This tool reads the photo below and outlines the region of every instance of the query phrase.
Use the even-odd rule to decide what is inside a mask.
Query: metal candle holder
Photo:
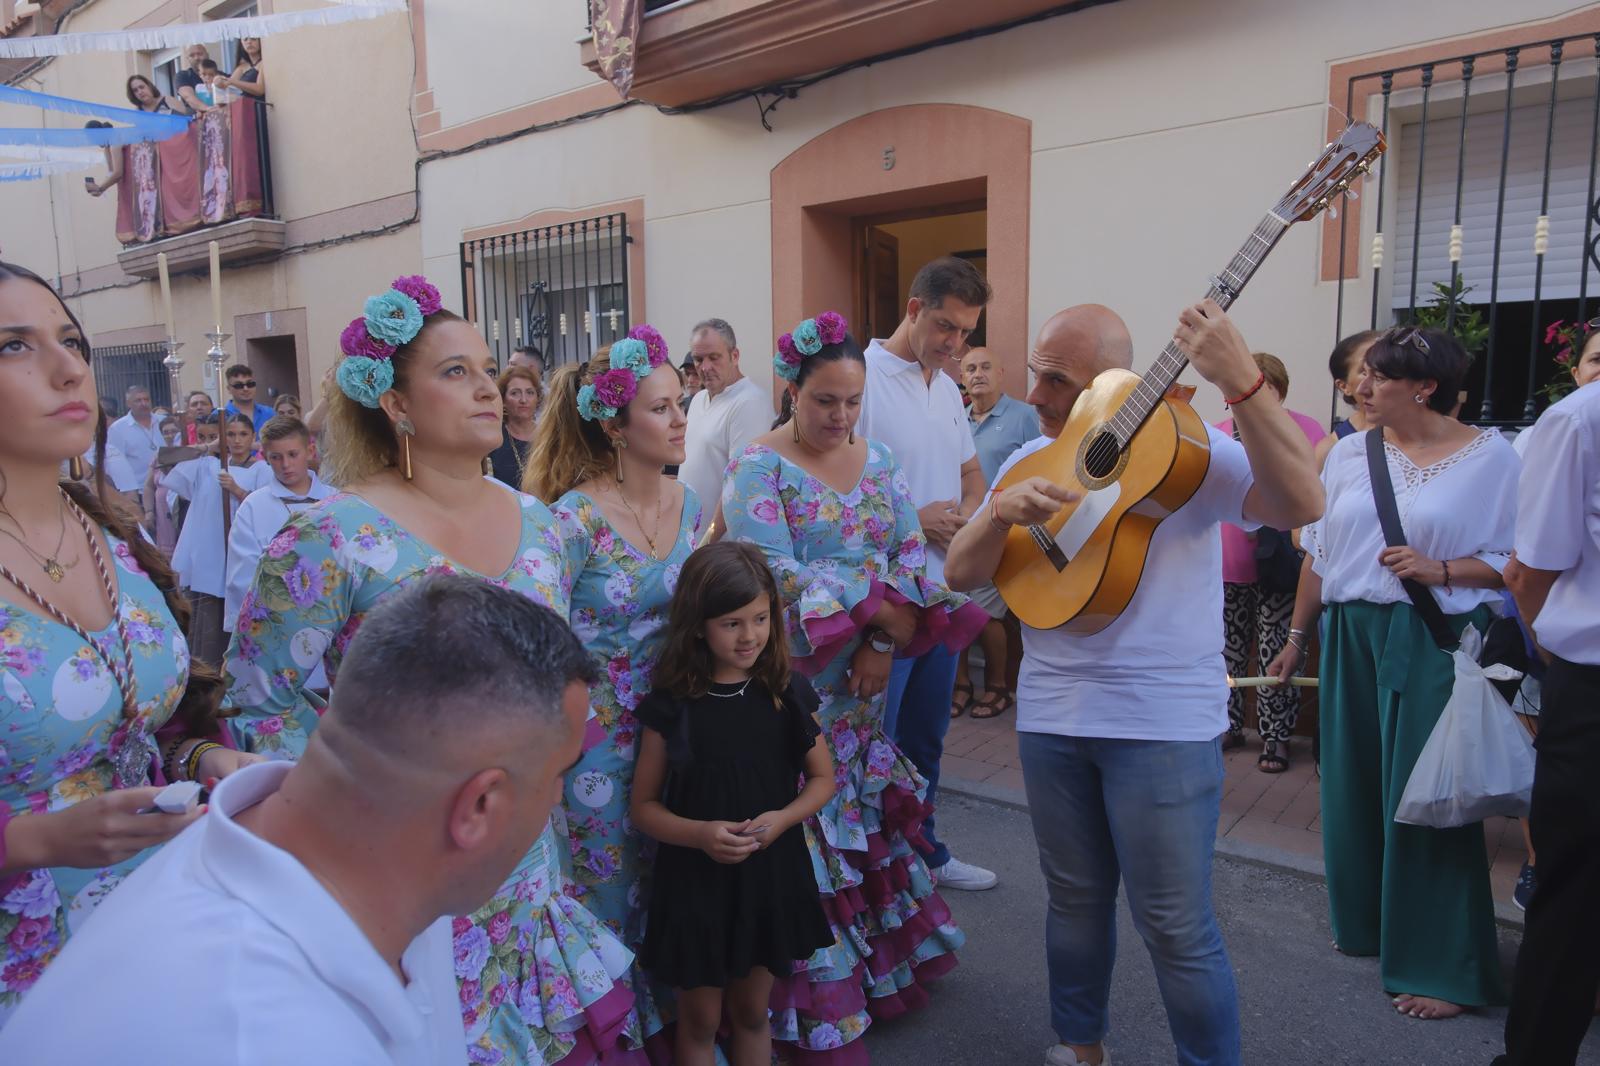
[[[186,363],[179,356],[177,351],[183,347],[183,343],[174,337],[168,337],[163,343],[166,355],[162,362],[169,376],[169,385],[173,414],[180,418],[180,424],[186,425],[186,414],[181,393],[181,372]]]

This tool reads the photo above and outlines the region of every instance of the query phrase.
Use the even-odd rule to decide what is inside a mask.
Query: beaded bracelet
[[[1442,560],[1443,576],[1443,588],[1447,591],[1451,591],[1451,582],[1449,564],[1448,560]]]
[[[223,745],[210,741],[202,741],[194,746],[185,758],[183,765],[183,778],[192,781],[196,780],[200,758],[209,750],[222,748]]]
[[[1258,393],[1265,384],[1267,379],[1265,373],[1261,372],[1257,380],[1251,388],[1240,396],[1232,399],[1225,399],[1225,405],[1231,407],[1248,400]]]

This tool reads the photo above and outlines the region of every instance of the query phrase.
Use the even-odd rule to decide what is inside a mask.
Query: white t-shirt
[[[1407,543],[1429,559],[1442,560],[1475,557],[1501,572],[1509,559],[1515,525],[1516,489],[1520,464],[1514,449],[1496,430],[1485,430],[1455,453],[1425,469],[1416,467],[1395,445],[1385,445],[1400,521]],[[1302,530],[1301,541],[1322,581],[1323,603],[1363,601],[1378,604],[1410,602],[1400,579],[1377,561],[1386,544],[1373,497],[1366,455],[1366,433],[1360,431],[1339,441],[1327,456],[1322,475],[1327,501],[1324,517]],[[1499,590],[1440,586],[1431,589],[1446,614],[1464,614],[1483,603],[1499,603]]]
[[[343,1066],[431,1066],[466,1063],[466,1045],[453,966],[450,918],[440,918],[411,943],[400,960],[409,981],[403,984],[340,905],[296,858],[238,825],[232,816],[272,794],[294,767],[286,762],[267,762],[246,767],[224,780],[212,795],[209,812],[147,860],[97,907],[27,995],[0,1034],[0,1063],[115,1063],[119,1066],[271,1066],[337,1063]],[[87,989],[103,990],[89,1010],[83,998]]]
[[[1560,572],[1533,627],[1541,645],[1565,661],[1600,666],[1600,382],[1591,382],[1549,408],[1524,436],[1529,438],[1517,500],[1515,547],[1518,560],[1529,567]]]
[[[169,490],[190,502],[172,559],[182,587],[221,598],[225,596],[226,576],[226,557],[222,515],[222,491],[218,481],[221,466],[215,456],[206,456],[177,463],[164,477],[163,484]],[[249,467],[229,466],[228,471],[238,485],[251,492],[273,478],[270,466],[265,461],[257,461]],[[230,499],[230,507],[236,511],[237,504]]]
[[[906,475],[913,504],[919,509],[937,501],[961,501],[961,466],[977,454],[968,418],[958,387],[946,373],[936,373],[930,382],[924,379],[921,363],[901,359],[885,348],[881,340],[873,339],[866,348],[867,379],[856,434],[886,444]],[[928,545],[926,571],[929,579],[943,584],[944,552]]]
[[[152,415],[149,428],[139,425],[130,412],[112,422],[107,431],[108,444],[114,444],[126,460],[127,468],[123,475],[129,479],[128,483],[112,481],[119,492],[142,492],[151,465],[163,442],[156,419]],[[113,472],[108,465],[108,477]]]
[[[729,461],[752,441],[770,428],[774,420],[771,397],[767,390],[747,377],[742,377],[715,397],[703,390],[695,395],[689,408],[685,433],[685,460],[679,467],[679,478],[693,489],[705,509],[707,523],[717,508]]]
[[[1220,523],[1227,522],[1251,531],[1259,525],[1244,518],[1243,504],[1254,479],[1242,445],[1207,425],[1211,453],[1208,472],[1193,498],[1156,527],[1139,587],[1121,616],[1100,632],[1088,636],[1022,626],[1024,652],[1017,695],[1019,731],[1083,737],[1170,741],[1209,741],[1226,731],[1228,691],[1223,653],[1223,600]],[[1018,449],[998,471],[996,485],[1017,462],[1052,442],[1041,436]]]
[[[310,488],[303,498],[292,492],[270,475],[240,504],[232,522],[229,535],[223,624],[225,631],[232,632],[244,597],[254,579],[257,565],[264,550],[292,515],[336,492],[312,471]]]

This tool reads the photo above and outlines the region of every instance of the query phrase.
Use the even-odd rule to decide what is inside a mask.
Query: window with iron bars
[[[1600,312],[1600,300],[1591,298],[1591,270],[1600,280],[1600,205],[1595,184],[1600,135],[1599,34],[1585,34],[1358,75],[1347,85],[1347,103],[1370,91],[1391,147],[1377,169],[1373,245],[1359,249],[1341,239],[1337,335],[1395,324],[1438,323],[1468,341],[1474,360],[1461,416],[1482,424],[1522,426],[1536,418],[1555,386],[1570,381],[1546,335],[1554,323],[1583,323]],[[1352,257],[1369,258],[1372,268],[1370,319],[1354,322],[1346,313],[1345,263]]]
[[[163,363],[167,353],[164,345],[157,343],[95,347],[92,353],[97,394],[116,418],[126,411],[126,390],[134,384],[148,388],[154,406],[171,411],[173,400],[170,377]]]
[[[600,348],[626,335],[629,327],[628,247],[630,243],[625,215],[617,213],[461,243],[460,257],[463,301],[466,317],[479,327],[502,368],[518,348],[534,348],[547,370],[566,363],[586,361]]]

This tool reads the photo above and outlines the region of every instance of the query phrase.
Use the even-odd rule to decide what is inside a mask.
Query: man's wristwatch
[[[876,626],[872,626],[865,629],[864,637],[869,647],[876,652],[886,654],[892,654],[896,649],[895,643],[884,630]]]

